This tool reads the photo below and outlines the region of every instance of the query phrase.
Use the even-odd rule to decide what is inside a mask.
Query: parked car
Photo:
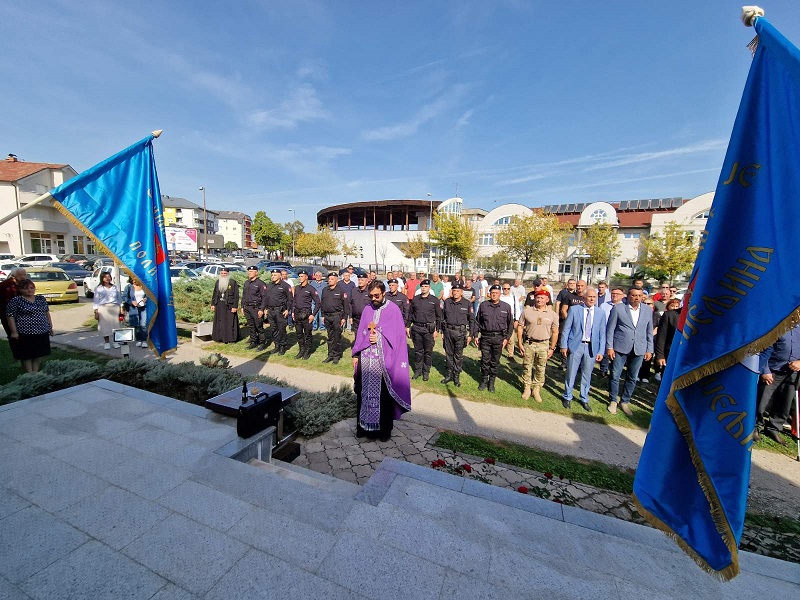
[[[198,272],[201,277],[218,277],[223,268],[227,268],[229,272],[247,272],[244,268],[239,265],[233,264],[214,264],[210,265],[206,265],[203,269]]]
[[[170,275],[172,283],[175,283],[183,278],[191,280],[197,279],[200,277],[198,273],[191,269],[185,267],[175,266],[171,266],[170,269]]]
[[[26,263],[12,262],[2,262],[0,265],[0,280],[5,280],[10,276],[11,272],[20,267],[26,268],[32,266],[32,265]]]
[[[58,262],[59,260],[57,256],[50,254],[28,254],[19,257],[15,261],[22,263],[27,263],[32,265],[36,265],[43,266],[48,263],[53,262]]]
[[[73,281],[75,281],[78,286],[82,286],[84,279],[88,276],[88,272],[83,267],[76,263],[72,262],[52,262],[54,263],[49,263],[45,266],[59,268],[65,271]]]
[[[91,275],[86,276],[83,283],[84,294],[86,298],[92,298],[96,287],[100,284],[100,274],[104,272],[112,272],[112,280],[122,293],[130,278],[112,265],[100,267],[94,270]]]
[[[78,302],[78,285],[67,274],[64,270],[52,267],[32,267],[27,270],[28,277],[33,280],[36,286],[36,293],[42,295],[48,303],[69,302]]]
[[[319,265],[314,265],[306,264],[304,265],[295,265],[289,270],[292,276],[296,277],[299,270],[305,270],[309,273],[309,277],[313,277],[314,273],[318,271],[318,272],[322,273],[323,279],[327,277],[328,273],[328,269],[324,267]]]
[[[368,275],[368,273],[364,268],[360,267],[354,267],[354,271],[353,276],[357,278],[360,275]],[[345,267],[339,270],[339,275],[341,276],[344,272],[348,270],[347,267]]]
[[[64,254],[59,257],[60,262],[67,262],[74,263],[84,261],[88,259],[87,255],[83,254]]]
[[[269,271],[274,268],[285,269],[290,269],[292,265],[288,262],[284,261],[272,261],[262,260],[257,263],[259,270],[265,270]]]
[[[98,257],[94,262],[91,269],[93,271],[99,268],[106,266],[114,266],[114,260],[109,257]]]
[[[184,262],[181,262],[173,266],[187,268],[192,270],[199,271],[209,263],[204,262],[194,261],[188,261]]]
[[[0,254],[0,261],[4,262],[8,262],[13,260],[15,255],[11,254]]]

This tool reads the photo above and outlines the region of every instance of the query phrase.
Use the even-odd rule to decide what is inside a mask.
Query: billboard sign
[[[187,229],[175,227],[165,227],[167,246],[169,252],[197,252],[198,248],[197,240],[198,238],[198,233],[196,229]]]

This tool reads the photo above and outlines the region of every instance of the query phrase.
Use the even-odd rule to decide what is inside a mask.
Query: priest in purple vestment
[[[354,388],[357,398],[357,437],[376,437],[384,441],[390,439],[394,421],[411,408],[410,378],[405,325],[401,311],[395,303],[386,301],[384,282],[375,279],[367,286],[370,302],[363,311],[352,349],[355,383]]]

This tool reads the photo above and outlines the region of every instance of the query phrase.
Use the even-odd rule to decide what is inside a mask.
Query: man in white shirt
[[[628,304],[620,303],[612,307],[608,319],[606,335],[607,354],[611,362],[611,377],[609,381],[609,412],[615,414],[618,406],[627,416],[632,414],[629,404],[636,385],[639,370],[643,361],[651,358],[654,349],[653,338],[652,309],[642,303],[643,291],[633,286],[628,293]],[[624,387],[618,401],[619,390],[623,367],[626,372]]]
[[[501,287],[501,293],[500,300],[508,304],[511,309],[511,312],[514,324],[514,331],[516,331],[521,313],[521,305],[514,294],[511,293],[511,287],[509,283],[504,283]],[[517,336],[512,334],[506,348],[508,360],[514,360],[514,341]]]
[[[525,298],[527,293],[527,291],[522,282],[520,278],[515,278],[514,284],[511,288],[511,292],[516,298],[520,306],[524,305]]]
[[[449,275],[444,275],[442,279],[443,291],[442,300],[445,300],[451,296],[452,284]]]
[[[550,295],[551,301],[554,299],[554,293],[553,288],[548,282],[548,278],[546,277],[541,277],[542,286],[548,291]]]
[[[625,296],[625,293],[623,288],[619,286],[614,286],[609,291],[610,301],[601,304],[600,307],[604,313],[607,321],[613,306],[622,303]],[[605,354],[600,364],[600,377],[607,377],[609,373],[609,369],[610,361],[607,354]]]
[[[488,281],[486,281],[484,274],[478,274],[478,281],[480,281],[481,287],[481,292],[480,301],[482,302],[487,299],[488,295],[488,291],[489,285]]]

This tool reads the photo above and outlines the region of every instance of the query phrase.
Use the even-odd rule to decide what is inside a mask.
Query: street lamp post
[[[432,243],[430,235],[430,232],[433,226],[432,215],[433,200],[431,193],[426,193],[430,200],[430,204],[429,221],[428,227],[429,249],[429,254],[428,275],[430,276],[432,273]]]
[[[203,194],[203,201],[204,223],[203,227],[204,233],[204,240],[205,254],[208,258],[208,224],[206,202],[206,190],[204,186],[199,187],[199,189]]]
[[[294,259],[295,253],[295,229],[294,224],[296,220],[296,209],[288,209],[293,215],[291,226],[292,244],[292,256]]]

